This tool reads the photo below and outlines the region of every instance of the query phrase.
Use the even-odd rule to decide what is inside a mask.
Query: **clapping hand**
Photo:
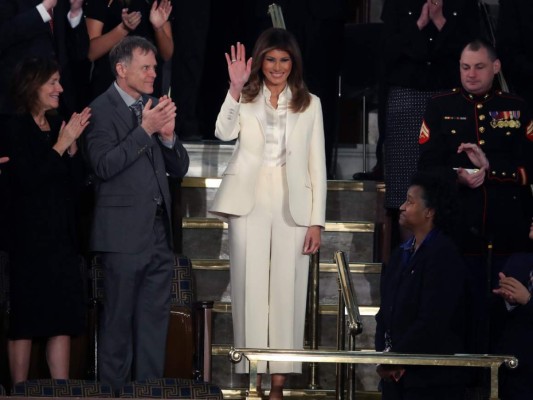
[[[430,19],[433,20],[442,16],[443,14],[443,1],[445,0],[427,0],[428,7],[428,11]]]
[[[153,2],[150,12],[150,16],[149,19],[154,29],[154,30],[158,30],[162,28],[164,24],[168,21],[170,14],[172,10],[172,6],[169,0],[161,0],[158,5],[157,0]]]
[[[64,120],[60,129],[57,141],[53,148],[61,155],[68,150],[70,156],[73,156],[77,150],[76,140],[82,133],[88,125],[91,115],[91,111],[89,107],[87,107],[80,113],[73,113],[67,124]]]
[[[484,182],[486,174],[490,167],[485,154],[478,145],[471,143],[461,143],[457,150],[457,154],[465,152],[469,159],[479,170],[473,173],[469,172],[465,169],[459,167],[457,171],[459,183],[471,188],[476,188],[482,185]]]
[[[493,293],[505,299],[508,303],[513,304],[519,304],[523,305],[527,304],[530,300],[531,294],[525,286],[519,281],[512,277],[507,277],[504,273],[500,272],[499,275],[499,288],[493,289]]]
[[[157,132],[161,133],[163,137],[167,138],[170,134],[169,130],[171,126],[173,134],[174,124],[176,113],[176,106],[168,96],[163,96],[156,106],[152,108],[152,99],[148,100],[143,110],[142,119],[142,127],[150,136]]]
[[[175,122],[175,118],[170,118],[170,120],[158,130],[158,132],[163,139],[170,141],[172,140],[174,136]],[[167,95],[160,97],[159,102],[169,100],[171,101]]]
[[[430,21],[429,12],[429,6],[428,4],[429,0],[423,4],[420,15],[417,21],[417,25],[419,29],[420,30],[421,30],[427,26]]]
[[[489,169],[489,162],[485,154],[482,150],[477,144],[469,143],[461,143],[457,150],[458,155],[463,152],[467,155],[470,160],[476,167],[481,168]]]
[[[231,45],[230,54],[225,53],[225,57],[227,62],[230,81],[230,93],[235,100],[239,101],[241,91],[248,80],[250,76],[251,72],[252,58],[246,59],[245,46],[239,42],[235,46]]]
[[[136,29],[139,24],[140,24],[142,16],[140,12],[138,11],[134,11],[130,13],[129,13],[127,8],[123,8],[122,11],[121,17],[122,19],[122,23],[127,31],[130,32]]]
[[[430,21],[436,26],[439,31],[440,31],[446,22],[446,20],[443,14],[443,0],[426,0],[422,7],[420,15],[417,21],[417,27],[421,30],[427,26]]]

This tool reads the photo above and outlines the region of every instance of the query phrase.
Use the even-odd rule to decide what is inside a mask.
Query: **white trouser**
[[[255,206],[248,215],[229,218],[231,289],[234,338],[234,347],[288,349],[303,349],[303,343],[309,260],[302,252],[307,227],[297,226],[290,215],[288,199],[288,190],[285,167],[263,167],[258,177]],[[301,363],[283,362],[270,362],[269,373],[301,373]],[[242,361],[236,367],[236,372],[245,374],[248,370],[248,361]],[[266,372],[266,362],[262,362],[257,369],[260,374]]]

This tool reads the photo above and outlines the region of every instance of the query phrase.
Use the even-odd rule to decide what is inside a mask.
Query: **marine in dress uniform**
[[[469,169],[473,174],[478,168],[465,153],[457,150],[462,143],[477,145],[476,150],[481,149],[488,161],[488,170],[484,168],[478,172],[484,174],[482,182],[476,187],[460,184],[458,188],[461,207],[460,224],[454,238],[458,244],[468,266],[468,311],[469,315],[467,352],[484,353],[489,349],[489,333],[491,329],[489,310],[487,301],[490,288],[497,283],[497,275],[512,252],[521,251],[526,247],[528,213],[532,205],[531,189],[533,150],[533,123],[526,103],[520,98],[503,92],[490,89],[482,94],[474,94],[461,87],[434,97],[428,103],[419,138],[420,150],[419,169],[437,171],[455,181],[462,182],[457,168]]]
[[[433,97],[428,104],[422,125],[419,138],[420,150],[419,169],[424,170],[428,169],[437,170],[451,179],[457,179],[457,168],[478,169],[464,152],[458,154],[457,150],[461,143],[473,143],[479,145],[491,165],[482,185],[476,188],[460,186],[459,193],[463,208],[462,228],[460,233],[459,242],[464,254],[483,254],[488,242],[492,242],[494,254],[507,254],[525,249],[528,227],[527,223],[532,203],[530,186],[533,175],[532,165],[533,153],[533,123],[531,114],[525,102],[520,98],[504,92],[491,90],[483,95],[474,95],[461,88],[450,91]]]

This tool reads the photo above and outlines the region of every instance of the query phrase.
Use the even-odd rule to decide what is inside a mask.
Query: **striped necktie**
[[[136,118],[138,125],[141,125],[142,121],[142,118],[143,104],[141,99],[138,100],[130,106],[130,108],[133,112]]]

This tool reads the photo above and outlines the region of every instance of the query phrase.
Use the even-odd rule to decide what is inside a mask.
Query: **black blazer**
[[[67,18],[70,7],[69,0],[59,0],[54,10],[53,34],[49,23],[43,21],[36,7],[42,1],[38,0],[0,0],[0,60],[0,112],[9,112],[10,108],[8,96],[9,83],[16,64],[27,57],[34,57],[55,58],[60,66],[61,80],[64,90],[61,99],[64,115],[70,116],[71,112],[78,108],[76,83],[73,78],[74,70],[77,62],[85,59],[87,55],[89,42],[85,21],[83,17],[78,26],[73,29]]]
[[[425,0],[385,0],[381,17],[385,25],[385,37],[384,58],[386,66],[387,83],[391,86],[398,86],[422,90],[436,90],[452,88],[460,84],[458,62],[462,48],[479,33],[477,0],[445,0],[443,12],[447,22],[440,32],[431,22],[420,31],[416,24]]]
[[[530,38],[533,37],[533,26],[531,22],[533,15],[533,2],[529,0],[500,0],[500,7],[498,16],[497,37],[497,49],[502,61],[502,66],[505,77],[514,91],[524,98],[529,104],[530,108],[533,107],[533,43]]]
[[[461,257],[451,239],[439,231],[434,231],[433,236],[424,242],[410,259],[405,267],[401,265],[404,251],[401,247],[395,250],[388,265],[383,267],[381,279],[381,306],[376,318],[377,323],[375,341],[376,351],[382,351],[386,348],[385,337],[386,331],[390,334],[392,345],[391,351],[403,353],[450,354],[465,352],[465,301],[466,289],[465,266]],[[462,383],[461,370],[452,368],[407,366],[403,379],[405,387],[422,387],[458,383]]]
[[[73,159],[67,155],[61,156],[51,148],[57,140],[62,120],[58,117],[47,117],[51,127],[51,132],[41,132],[29,113],[9,119],[6,129],[8,136],[10,161],[5,167],[11,178],[13,199],[10,213],[14,223],[10,227],[16,245],[15,252],[24,254],[29,257],[36,254],[46,254],[43,258],[43,263],[53,259],[58,262],[66,255],[73,256],[77,247],[75,219],[76,195],[82,181],[82,160],[78,153]]]
[[[151,137],[140,127],[136,125],[132,111],[128,108],[112,83],[109,89],[91,103],[92,115],[90,124],[84,136],[86,157],[95,176],[95,201],[94,218],[91,233],[90,246],[93,251],[127,253],[135,253],[141,251],[150,243],[158,199],[162,193],[168,217],[171,215],[170,208],[171,202],[166,173],[173,177],[181,178],[186,174],[189,164],[188,154],[178,139],[171,150],[160,143],[156,133]],[[171,235],[168,244],[172,247]],[[153,98],[154,106],[158,100]],[[170,227],[170,216],[168,222]]]

